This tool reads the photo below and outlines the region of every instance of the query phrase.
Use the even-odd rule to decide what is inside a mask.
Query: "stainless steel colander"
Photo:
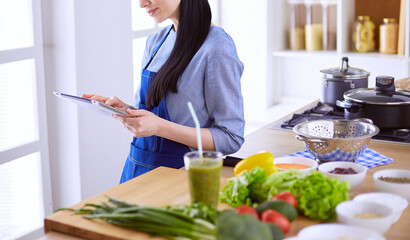
[[[292,130],[297,134],[296,138],[305,143],[307,149],[315,158],[321,162],[336,161],[354,161],[362,154],[371,138],[373,136],[379,133],[379,129],[377,126],[373,125],[371,119],[357,119],[353,120],[318,120],[310,121],[298,124]]]

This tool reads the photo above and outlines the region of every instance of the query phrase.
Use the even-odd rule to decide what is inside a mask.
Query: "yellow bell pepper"
[[[257,166],[258,166],[265,169],[267,173],[267,176],[277,171],[277,167],[273,163],[273,161],[274,157],[272,153],[268,152],[262,152],[255,154],[243,159],[236,164],[234,168],[234,173],[235,177],[242,175],[243,173],[252,169]]]

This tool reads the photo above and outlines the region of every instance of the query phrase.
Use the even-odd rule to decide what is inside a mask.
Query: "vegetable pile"
[[[349,192],[349,185],[347,181],[341,182],[337,179],[328,177],[317,171],[312,171],[308,176],[296,169],[292,169],[276,172],[268,176],[266,174],[266,170],[259,167],[255,167],[239,176],[228,179],[228,184],[224,187],[220,193],[220,201],[235,207],[242,205],[256,206],[271,199],[279,193],[284,192],[290,192],[295,196],[298,204],[297,208],[299,212],[316,221],[329,221],[336,219],[335,207],[341,202],[349,199],[348,190]]]
[[[266,201],[254,208],[250,206],[246,205],[241,205],[234,210],[239,214],[244,215],[249,215],[258,220],[268,225],[271,231],[274,240],[279,240],[284,238],[284,234],[287,234],[290,230],[291,226],[291,222],[296,219],[297,215],[297,211],[294,205],[291,204],[296,204],[296,198],[290,193],[284,192],[273,197],[271,201]]]

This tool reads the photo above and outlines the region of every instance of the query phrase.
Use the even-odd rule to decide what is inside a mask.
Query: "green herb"
[[[336,219],[335,207],[341,202],[349,199],[349,193],[348,195],[349,185],[347,181],[341,182],[335,178],[330,178],[317,171],[311,171],[311,174],[296,180],[290,188],[290,192],[296,197],[298,204],[298,210],[311,219],[318,221],[327,221]]]
[[[216,240],[216,228],[214,224],[200,218],[192,217],[183,213],[179,210],[175,210],[168,207],[164,208],[158,207],[141,206],[113,199],[108,197],[110,205],[105,203],[99,204],[85,204],[81,209],[58,209],[61,210],[71,210],[78,214],[87,214],[82,217],[89,219],[101,219],[107,222],[118,226],[143,232],[156,236],[164,237],[170,239],[180,239],[185,238],[187,239]]]

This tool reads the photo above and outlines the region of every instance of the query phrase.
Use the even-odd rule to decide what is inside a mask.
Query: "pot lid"
[[[326,78],[328,78],[334,80],[355,79],[367,78],[370,74],[369,72],[361,69],[349,67],[348,63],[348,59],[347,57],[343,57],[342,59],[342,63],[340,68],[335,68],[325,69],[320,71],[322,75]]]
[[[387,92],[376,90],[373,88],[356,88],[358,89],[353,89],[345,92],[344,95],[345,100],[350,100],[356,102],[369,104],[386,105],[406,105],[410,104],[410,91],[404,90],[400,90],[392,92]]]

